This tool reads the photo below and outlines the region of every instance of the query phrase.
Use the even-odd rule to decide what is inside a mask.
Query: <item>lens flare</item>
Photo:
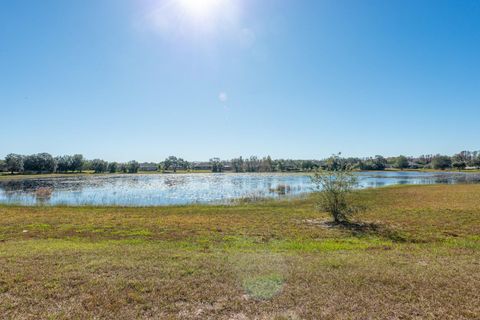
[[[187,14],[191,15],[193,18],[200,19],[206,19],[214,16],[217,14],[219,14],[226,0],[179,0],[180,4]]]

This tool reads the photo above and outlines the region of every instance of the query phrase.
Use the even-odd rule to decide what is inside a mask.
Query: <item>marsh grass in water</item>
[[[40,176],[36,178],[21,179],[16,176],[12,181],[5,178],[0,180],[0,203],[28,205],[79,205],[83,206],[94,205],[140,206],[181,205],[204,203],[228,204],[236,201],[243,202],[250,202],[265,199],[289,197],[309,194],[314,191],[314,187],[308,174],[275,173],[239,174],[228,174],[116,174],[96,175],[89,174],[79,175],[68,175]],[[447,184],[468,182],[475,183],[479,181],[478,176],[474,174],[450,173],[392,172],[354,172],[359,181],[359,188],[377,187],[398,184],[422,184],[443,183]]]

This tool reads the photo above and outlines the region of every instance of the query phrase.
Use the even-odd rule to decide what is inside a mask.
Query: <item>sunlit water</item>
[[[75,176],[64,178],[50,178],[0,181],[0,203],[30,205],[42,204],[53,205],[106,205],[139,206],[176,205],[198,203],[230,203],[236,199],[246,198],[295,196],[305,194],[315,190],[309,175],[299,174],[279,174],[273,173],[251,174],[240,174],[226,173],[224,174],[198,174],[108,175]],[[376,187],[399,184],[429,184],[480,183],[480,176],[476,174],[453,173],[389,172],[362,172],[358,174],[360,188]]]

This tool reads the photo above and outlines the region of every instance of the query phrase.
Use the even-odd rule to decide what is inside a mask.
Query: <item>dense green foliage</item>
[[[408,158],[402,155],[395,160],[395,168],[401,169],[401,170],[405,169],[409,167],[409,163]]]
[[[138,162],[133,160],[129,162],[128,161],[127,167],[128,173],[137,173],[139,169],[140,166]]]
[[[451,167],[452,163],[451,157],[438,155],[439,156],[436,156],[432,159],[431,166],[433,169],[437,169],[444,170]]]
[[[22,156],[20,155],[14,154],[10,154],[6,156],[5,161],[5,165],[6,163],[5,169],[13,174],[15,172],[23,172],[24,170],[24,160]]]
[[[158,163],[139,163],[133,160],[126,163],[108,162],[102,159],[86,160],[81,154],[53,157],[47,153],[42,153],[31,155],[8,154],[4,161],[0,161],[0,172],[21,173],[54,173],[81,172],[85,170],[90,170],[96,173],[114,173],[118,172],[125,173],[136,173],[140,171],[149,171],[172,172],[182,171],[223,172],[313,172],[319,169],[333,169],[347,165],[354,170],[382,170],[395,168],[400,170],[409,169],[426,169],[443,170],[454,169],[459,170],[480,168],[480,151],[472,152],[466,150],[452,156],[440,155],[423,155],[419,157],[407,157],[402,155],[397,157],[385,157],[378,155],[369,158],[337,157],[334,163],[329,163],[329,159],[316,160],[284,159],[273,159],[269,156],[261,158],[254,156],[246,158],[240,157],[225,161],[215,156],[206,162],[190,162],[175,156],[170,156]]]
[[[84,164],[84,160],[83,155],[77,154],[72,156],[67,155],[61,156],[55,158],[56,164],[56,171],[59,172],[66,172],[70,171],[75,172],[81,172],[83,168]]]

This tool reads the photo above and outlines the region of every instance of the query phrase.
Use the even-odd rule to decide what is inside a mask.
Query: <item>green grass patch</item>
[[[243,287],[248,295],[256,299],[264,300],[271,299],[278,294],[279,294],[283,286],[284,280],[282,276],[274,273],[272,274],[257,276],[244,280]]]

